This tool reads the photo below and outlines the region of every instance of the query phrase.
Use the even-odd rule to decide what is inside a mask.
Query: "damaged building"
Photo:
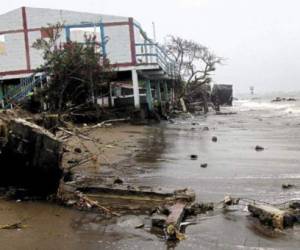
[[[172,84],[175,76],[175,63],[170,59],[159,45],[149,38],[141,26],[134,18],[87,13],[62,10],[22,7],[0,15],[0,102],[2,107],[8,108],[33,92],[35,88],[44,84],[47,80],[43,74],[33,74],[43,61],[41,52],[31,46],[38,38],[47,38],[48,33],[41,28],[63,22],[63,29],[60,35],[60,42],[74,41],[83,42],[86,34],[95,34],[101,53],[107,57],[117,73],[117,81],[113,83],[108,95],[99,98],[98,103],[105,106],[108,102],[108,98],[112,99],[114,105],[129,105],[138,109],[142,107],[152,110],[156,103],[161,106],[170,101],[173,96]]]

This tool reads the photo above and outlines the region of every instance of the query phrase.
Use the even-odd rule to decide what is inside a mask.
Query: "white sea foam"
[[[296,116],[300,115],[300,103],[298,102],[275,102],[265,101],[257,99],[253,100],[243,100],[235,101],[234,104],[235,109],[239,110],[240,111],[261,111],[265,110],[270,111],[276,111],[276,113],[281,114],[295,115]]]

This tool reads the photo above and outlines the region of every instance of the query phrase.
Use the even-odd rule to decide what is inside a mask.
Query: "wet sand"
[[[89,133],[83,132],[90,138],[96,141],[95,142],[76,137],[72,137],[66,141],[67,148],[69,151],[64,154],[63,161],[63,166],[67,168],[73,164],[68,161],[80,160],[79,161],[92,158],[92,159],[83,164],[81,164],[74,168],[72,170],[76,179],[107,181],[104,179],[118,177],[124,179],[125,182],[127,177],[132,173],[138,173],[134,159],[135,155],[141,150],[139,140],[145,136],[146,126],[136,126],[125,123],[122,123],[104,128],[100,128],[92,129]],[[75,153],[76,149],[80,148],[80,153]]]
[[[105,148],[110,159],[117,159],[114,166],[123,161],[124,169],[117,167],[117,173],[129,183],[160,186],[171,188],[191,187],[196,191],[198,201],[221,201],[227,193],[237,197],[243,197],[278,203],[294,198],[300,198],[300,176],[299,172],[300,158],[300,117],[292,113],[287,113],[269,108],[249,109],[243,110],[240,102],[235,108],[240,110],[237,115],[200,117],[176,119],[174,124],[168,123],[152,126],[140,127],[137,131],[135,128],[123,127],[120,136],[115,132],[116,146]],[[28,229],[1,231],[0,246],[6,246],[2,249],[164,249],[168,248],[163,239],[155,235],[149,233],[147,229],[135,229],[137,216],[129,216],[103,222],[97,214],[76,211],[45,203],[20,202],[20,203],[0,201],[0,224],[6,224],[21,218],[27,218]],[[187,239],[176,246],[177,249],[300,249],[300,228],[296,228],[271,237],[264,234],[252,226],[245,211],[239,209],[226,213],[219,211],[195,218],[197,224],[188,227],[186,231]],[[91,175],[104,171],[107,176],[111,175],[108,163],[91,171]],[[296,184],[296,189],[282,190],[281,185],[284,183]],[[264,151],[258,152],[254,150],[256,144],[265,147]],[[198,160],[190,160],[190,154],[198,154]],[[200,163],[208,163],[208,168],[201,168]],[[105,133],[107,138],[106,143],[111,142],[109,133]],[[218,136],[218,142],[212,142],[212,136]],[[202,130],[207,126],[209,131]],[[114,130],[120,132],[120,127]]]

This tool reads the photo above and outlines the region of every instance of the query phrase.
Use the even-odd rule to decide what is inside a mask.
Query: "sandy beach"
[[[76,170],[77,174],[85,177],[110,178],[120,177],[125,183],[175,188],[191,187],[195,190],[198,201],[220,202],[228,193],[233,196],[264,201],[277,204],[300,197],[300,177],[299,173],[300,155],[300,122],[299,103],[285,103],[271,104],[269,100],[236,101],[233,108],[223,109],[223,111],[236,111],[238,114],[198,116],[174,119],[174,123],[164,122],[158,125],[144,126],[119,125],[108,128],[100,128],[93,132],[93,138],[98,138],[101,142],[101,154],[95,153],[98,157],[95,166],[81,166]],[[0,249],[165,249],[169,247],[161,237],[150,233],[148,229],[135,229],[135,223],[145,217],[130,215],[103,221],[97,214],[77,211],[47,203],[6,201],[0,200],[0,224],[7,224],[20,220],[25,220],[26,227],[19,230],[1,230]],[[194,218],[195,225],[188,226],[186,232],[187,239],[177,244],[176,249],[299,249],[300,239],[299,235],[300,227],[270,236],[264,234],[252,225],[243,206],[232,211],[224,212],[220,210]],[[294,184],[295,188],[287,190],[281,189],[284,183]],[[255,151],[255,145],[263,146],[266,150],[259,152]],[[190,154],[198,154],[198,160],[190,160]],[[95,150],[94,146],[84,142],[89,151]],[[212,136],[217,136],[217,142],[212,142]],[[202,163],[207,163],[207,168],[200,168]],[[73,145],[82,145],[81,141]]]

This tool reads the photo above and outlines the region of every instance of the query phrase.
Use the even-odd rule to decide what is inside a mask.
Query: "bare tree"
[[[182,90],[181,93],[181,97],[184,96],[188,98],[193,96],[196,92],[200,92],[203,96],[205,95],[204,91],[207,89],[204,85],[210,85],[212,80],[211,75],[216,70],[216,66],[222,63],[223,59],[217,56],[213,53],[205,46],[193,41],[170,35],[166,38],[165,48],[169,56],[172,57],[176,64],[178,79],[181,83]]]

